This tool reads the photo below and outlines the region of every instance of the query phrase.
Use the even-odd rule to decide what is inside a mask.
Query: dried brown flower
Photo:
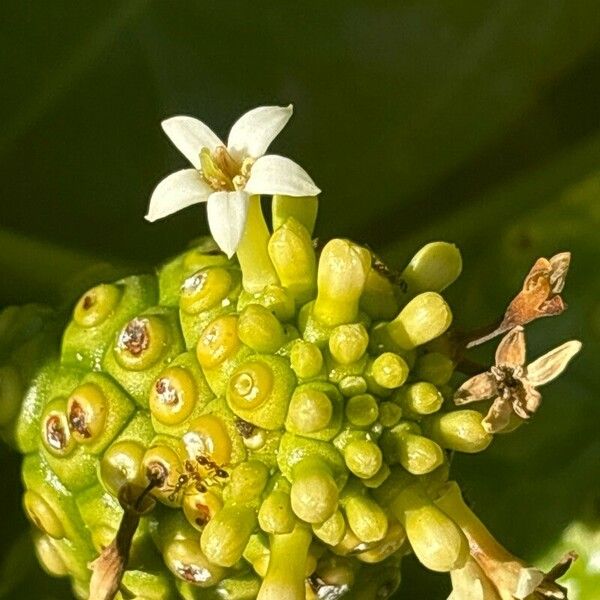
[[[562,252],[548,259],[542,257],[537,260],[526,277],[521,290],[510,303],[501,321],[487,330],[468,340],[467,347],[473,347],[504,333],[513,327],[522,326],[538,318],[559,315],[568,307],[560,295],[564,287],[571,258],[570,252]]]
[[[496,433],[506,428],[513,413],[522,419],[528,419],[536,412],[541,402],[541,395],[536,388],[554,379],[562,373],[571,359],[581,349],[581,342],[574,340],[567,342],[537,359],[526,366],[526,345],[523,327],[517,325],[502,339],[497,349],[495,364],[490,370],[476,375],[464,383],[456,392],[454,398],[455,404],[462,405],[474,402],[493,399],[493,402],[482,424],[489,433]]]

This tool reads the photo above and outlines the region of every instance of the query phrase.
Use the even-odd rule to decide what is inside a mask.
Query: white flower
[[[168,176],[159,183],[152,195],[146,219],[152,222],[194,204],[207,202],[208,223],[213,237],[221,249],[230,257],[235,253],[244,232],[250,195],[316,196],[321,192],[306,172],[292,160],[278,155],[265,155],[266,149],[287,123],[292,114],[292,105],[286,107],[268,106],[258,107],[245,114],[232,126],[226,146],[211,129],[199,120],[185,116],[175,116],[162,122],[162,127],[173,143],[191,163],[193,168],[180,170]]]

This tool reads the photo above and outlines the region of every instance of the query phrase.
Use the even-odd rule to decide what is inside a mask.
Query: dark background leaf
[[[456,241],[464,252],[465,272],[450,294],[460,323],[478,325],[498,315],[535,258],[569,248],[574,254],[566,295],[570,310],[560,318],[531,326],[532,357],[566,338],[581,337],[585,350],[566,376],[546,390],[543,408],[533,424],[498,440],[484,456],[457,458],[454,470],[475,507],[509,547],[532,558],[546,554],[572,520],[593,523],[598,504],[599,443],[597,439],[600,335],[600,241],[600,12],[591,0],[472,0],[456,3],[433,0],[382,2],[377,0],[280,3],[261,1],[81,1],[4,0],[0,18],[3,128],[0,132],[0,174],[4,183],[0,228],[0,305],[30,301],[60,302],[87,279],[71,279],[105,259],[118,263],[150,265],[183,247],[190,238],[206,232],[204,212],[193,208],[152,226],[142,220],[150,192],[162,176],[185,164],[160,131],[160,119],[180,112],[199,116],[223,135],[241,112],[258,104],[294,102],[296,117],[273,148],[300,161],[323,189],[318,234],[324,238],[342,234],[371,244],[400,267],[421,244],[434,238]],[[2,448],[4,513],[15,516],[2,526],[1,556],[25,525],[20,513],[17,458]],[[424,578],[409,560],[404,586],[411,597],[445,598],[445,578]]]

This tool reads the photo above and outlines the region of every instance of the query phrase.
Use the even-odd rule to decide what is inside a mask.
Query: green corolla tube
[[[360,299],[369,270],[371,261],[370,254],[366,249],[344,240],[333,240],[324,247],[319,260],[317,280],[317,287],[318,291],[313,310],[314,317],[327,326],[334,326],[346,323],[351,323],[357,320]]]
[[[258,595],[258,600],[299,600],[305,597],[305,580],[306,562],[310,545],[312,539],[311,530],[305,526],[299,524],[289,533],[271,535],[269,566]]]

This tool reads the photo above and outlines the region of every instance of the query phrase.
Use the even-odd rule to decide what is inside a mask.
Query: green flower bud
[[[431,472],[442,464],[445,458],[444,453],[440,446],[432,440],[411,431],[411,426],[406,423],[401,423],[392,429],[384,433],[381,439],[382,448],[385,459],[391,464],[399,462],[409,473],[420,475]]]
[[[393,402],[386,401],[381,403],[379,406],[379,421],[383,427],[390,428],[397,424],[400,420],[402,416],[402,410],[400,406]]]
[[[447,330],[452,320],[452,314],[448,305],[440,295],[434,292],[424,292],[412,299],[402,310],[396,318],[387,325],[387,332],[393,340],[402,348],[408,350],[426,343],[439,336]]]
[[[415,367],[415,376],[420,379],[429,382],[438,386],[442,386],[448,383],[454,371],[454,362],[446,355],[436,352],[429,352],[419,357],[416,362]]]
[[[249,304],[244,308],[239,317],[238,326],[238,336],[242,342],[257,352],[262,353],[274,353],[286,343],[286,336],[283,327],[276,317],[266,308],[257,304]]]
[[[386,389],[393,389],[401,386],[406,381],[409,371],[409,367],[403,358],[397,354],[390,352],[385,352],[376,358],[371,365],[370,370],[372,376],[377,384]]]
[[[462,269],[462,260],[460,252],[455,245],[444,242],[432,242],[420,249],[403,272],[401,277],[407,284],[409,293],[414,294],[426,291],[441,292],[458,278]]]
[[[293,467],[293,480],[290,497],[293,511],[299,518],[309,523],[320,523],[328,519],[336,511],[338,500],[338,489],[329,467],[324,461],[316,457],[310,457],[302,460]]]
[[[331,546],[337,546],[342,540],[346,532],[346,522],[343,515],[338,508],[327,520],[321,523],[313,524],[312,529],[315,536],[325,543]]]
[[[309,233],[304,226],[291,216],[280,227],[276,228],[270,239],[268,247],[269,255],[274,266],[282,286],[287,289],[297,302],[302,303],[314,297],[316,273],[316,260],[311,238]]]
[[[323,249],[319,261],[317,286],[318,293],[313,310],[315,318],[326,325],[333,326],[356,321],[358,314],[359,302],[370,267],[371,257],[367,250],[345,240],[335,239],[327,243]]]
[[[256,525],[256,516],[253,509],[242,506],[225,505],[207,524],[201,535],[200,545],[209,562],[222,567],[231,567],[239,560]]]
[[[259,500],[267,483],[269,475],[269,470],[265,464],[257,460],[250,460],[239,465],[231,472],[228,486],[225,491],[227,492],[226,501],[238,504],[255,505]]]
[[[362,394],[348,398],[345,411],[348,421],[357,427],[367,427],[375,422],[379,415],[379,408],[376,398],[370,394]]]
[[[352,490],[346,491],[342,498],[342,504],[344,508],[349,527],[361,542],[372,543],[380,541],[385,537],[388,527],[388,519],[383,509],[373,500],[365,494],[362,494],[353,488]]]
[[[387,532],[380,542],[370,546],[367,550],[356,555],[356,558],[362,562],[371,564],[376,563],[380,563],[403,547],[407,540],[406,532],[401,524],[397,520],[392,518],[388,523]]]
[[[290,353],[290,359],[291,367],[299,379],[310,379],[316,377],[320,372],[323,365],[323,357],[319,348],[314,344],[301,340],[297,340],[292,346]]]
[[[164,559],[166,565],[172,573],[182,580],[193,584],[200,587],[209,587],[213,586],[224,577],[225,573],[224,569],[216,565],[213,561],[209,561],[196,540],[190,539],[177,539],[168,543],[163,553]]]
[[[424,420],[423,425],[426,434],[443,447],[452,450],[468,453],[477,453],[488,447],[494,437],[485,430],[482,424],[483,416],[475,410],[459,410],[451,412],[435,415]]]
[[[403,525],[414,552],[417,557],[422,564],[433,571],[448,572],[461,567],[466,563],[469,555],[469,549],[467,540],[459,527],[447,514],[434,505],[416,484],[401,491],[396,498],[391,509]]]
[[[443,403],[443,396],[433,384],[426,382],[418,382],[405,387],[400,390],[395,394],[394,399],[400,406],[405,416],[412,417],[418,417],[422,415],[428,415],[437,412],[441,407]]]
[[[372,489],[375,488],[379,488],[386,480],[389,476],[391,472],[389,466],[384,462],[381,467],[376,474],[371,477],[367,479],[363,479],[362,482],[365,486]]]
[[[333,411],[332,403],[327,395],[323,392],[308,386],[301,386],[294,391],[289,407],[286,425],[286,429],[296,433],[312,433],[323,429],[327,427],[332,417]]]
[[[329,340],[329,349],[334,359],[339,363],[346,365],[356,362],[363,356],[367,348],[369,340],[369,335],[364,325],[360,323],[352,324],[339,325],[332,330]]]
[[[364,394],[368,388],[365,378],[359,375],[347,375],[338,382],[338,387],[343,396],[350,397]]]
[[[367,479],[375,476],[379,471],[382,465],[382,453],[379,447],[372,441],[365,439],[352,441],[344,448],[344,457],[347,467],[353,474],[362,479]]]
[[[284,491],[280,490],[273,490],[266,498],[263,502],[259,510],[258,519],[261,529],[267,533],[277,534],[288,533],[292,531],[297,521],[297,519],[292,511],[290,495]]]

